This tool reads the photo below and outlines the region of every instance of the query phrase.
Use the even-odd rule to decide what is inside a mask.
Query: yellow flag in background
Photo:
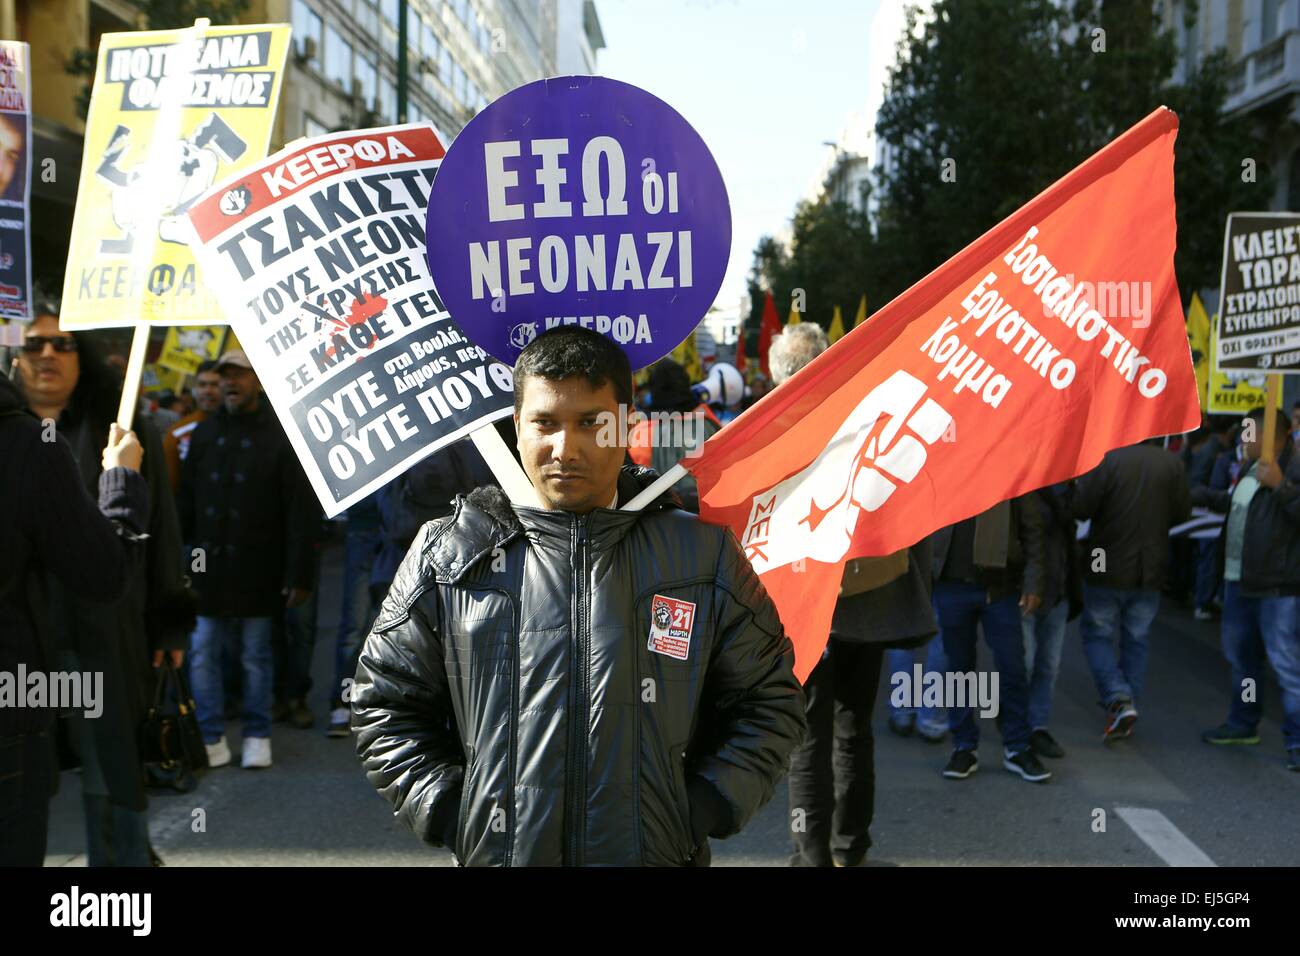
[[[178,327],[168,327],[161,354],[158,359],[158,365],[178,371],[186,375],[196,375],[200,364],[206,360],[216,360],[220,356],[228,328],[224,326]]]
[[[801,324],[801,318],[799,313],[792,304],[792,305],[786,325],[788,327]]]
[[[1211,327],[1209,317],[1197,293],[1193,293],[1186,322],[1187,333],[1202,410],[1207,409],[1207,393],[1210,371]]]
[[[290,36],[289,25],[239,25],[128,33],[105,33],[100,40],[63,293],[60,327],[66,330],[130,326],[142,321],[165,325],[200,326],[222,321],[225,312],[207,287],[188,245],[188,208],[212,186],[267,155]]]
[[[861,298],[854,323],[854,328],[858,327],[866,320],[867,314],[867,304],[865,294]]]
[[[1265,406],[1268,377],[1265,373],[1253,370],[1235,371],[1222,371],[1218,369],[1216,360],[1219,319],[1217,313],[1211,321],[1210,343],[1208,347],[1209,367],[1206,411],[1211,414],[1245,414],[1254,408]]]
[[[693,384],[700,382],[703,378],[703,372],[695,337],[695,332],[693,331],[686,339],[673,350],[671,357],[685,368]]]
[[[830,343],[834,343],[845,334],[840,306],[834,306],[832,322],[828,331],[828,338]]]

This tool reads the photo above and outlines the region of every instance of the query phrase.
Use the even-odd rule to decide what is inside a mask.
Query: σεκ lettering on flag
[[[702,518],[732,528],[778,607],[796,649],[796,672],[805,679],[825,645],[845,559],[891,553],[1007,499],[1094,468],[1106,451],[1153,436],[1188,431],[1199,425],[1199,402],[1173,267],[1176,236],[1172,165],[1178,118],[1161,107],[890,303],[706,443],[700,454],[682,460],[699,483]]]

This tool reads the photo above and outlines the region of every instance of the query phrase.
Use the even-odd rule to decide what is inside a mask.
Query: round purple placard
[[[700,136],[673,108],[641,88],[603,77],[575,76],[536,81],[504,95],[470,121],[453,143],[436,174],[427,211],[427,257],[434,284],[452,319],[473,341],[496,358],[513,366],[521,350],[540,332],[559,324],[581,324],[601,332],[624,349],[634,369],[654,363],[685,339],[711,306],[726,272],[731,242],[731,217],[726,191],[718,166]]]

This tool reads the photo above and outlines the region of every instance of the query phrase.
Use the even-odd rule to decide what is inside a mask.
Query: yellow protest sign
[[[207,289],[188,245],[190,228],[186,212],[211,186],[267,155],[291,31],[287,25],[242,25],[102,35],[84,142],[84,152],[64,287],[60,327],[67,330],[134,325],[141,320],[162,325],[204,326],[225,316],[215,296]]]
[[[1267,378],[1265,373],[1251,370],[1243,371],[1220,371],[1217,362],[1217,343],[1219,327],[1219,317],[1216,312],[1211,323],[1211,341],[1209,349],[1210,364],[1207,410],[1209,414],[1234,414],[1243,415],[1255,407],[1265,407]]]
[[[144,366],[142,381],[142,390],[147,391],[154,391],[166,389],[173,391],[174,393],[179,392],[181,383],[184,377],[182,373],[176,370],[155,363]]]
[[[168,329],[157,364],[188,375],[196,375],[200,364],[207,360],[216,360],[220,355],[228,328],[224,326],[206,326],[202,327],[172,327]]]

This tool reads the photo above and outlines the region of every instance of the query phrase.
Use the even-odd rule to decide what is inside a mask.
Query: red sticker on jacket
[[[652,600],[650,631],[648,645],[648,650],[681,660],[688,659],[690,639],[693,628],[696,604],[655,594]]]

